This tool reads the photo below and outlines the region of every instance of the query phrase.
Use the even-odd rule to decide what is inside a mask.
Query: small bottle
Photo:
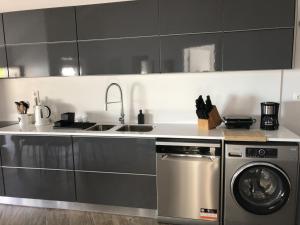
[[[143,113],[142,114],[142,110],[139,110],[138,119],[138,124],[144,124],[145,122],[145,117]]]

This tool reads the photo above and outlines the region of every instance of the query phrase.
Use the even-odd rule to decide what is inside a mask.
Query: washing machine
[[[239,142],[227,142],[225,145],[224,207],[224,225],[295,225],[296,219],[298,176],[299,146],[297,143],[281,143],[275,142],[265,143]]]

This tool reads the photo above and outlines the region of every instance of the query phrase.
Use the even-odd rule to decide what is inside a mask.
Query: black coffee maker
[[[262,103],[261,104],[261,123],[260,128],[264,130],[277,130],[279,126],[279,122],[278,117],[280,103],[270,102],[264,102]]]

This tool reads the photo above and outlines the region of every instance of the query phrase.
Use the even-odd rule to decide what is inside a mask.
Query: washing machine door
[[[290,191],[290,182],[288,177],[283,170],[276,166],[272,164],[268,163],[257,162],[248,164],[238,170],[232,179],[231,186],[232,193],[238,204],[247,211],[257,215],[266,215],[271,214],[277,211],[284,206],[287,201],[289,197]]]

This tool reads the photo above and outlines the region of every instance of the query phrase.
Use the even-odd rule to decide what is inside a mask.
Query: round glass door
[[[242,168],[237,172],[232,181],[232,191],[235,198],[238,203],[246,210],[252,213],[259,215],[264,215],[271,214],[277,211],[285,204],[288,199],[290,192],[290,183],[285,173],[280,169],[271,164],[265,163],[253,163]]]

